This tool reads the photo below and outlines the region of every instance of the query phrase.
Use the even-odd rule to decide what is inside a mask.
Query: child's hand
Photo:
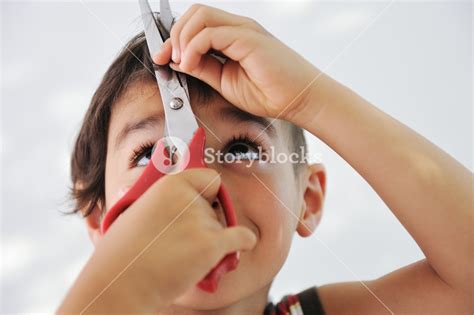
[[[224,228],[210,204],[215,200],[220,184],[219,174],[211,169],[191,169],[175,175],[167,175],[158,181],[115,221],[98,245],[94,254],[69,295],[69,304],[73,294],[76,307],[83,308],[103,289],[108,289],[88,307],[88,312],[117,309],[121,312],[155,312],[171,303],[188,289],[194,286],[228,253],[252,249],[256,242],[256,237],[249,229],[242,226]],[[72,310],[71,306],[66,304],[63,310]]]
[[[308,117],[308,110],[315,111],[306,106],[309,90],[306,88],[320,72],[314,66],[270,34],[256,22],[248,18],[231,14],[217,9],[201,5],[193,5],[173,26],[170,39],[166,41],[159,53],[153,59],[156,64],[166,64],[172,60],[171,68],[189,74],[209,84],[230,102],[243,110],[259,116],[276,117],[298,123],[304,116]],[[229,60],[224,64],[207,54],[209,50],[225,55]]]

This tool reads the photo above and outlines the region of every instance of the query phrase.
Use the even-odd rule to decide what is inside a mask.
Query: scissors
[[[101,224],[101,233],[104,234],[116,219],[132,204],[155,182],[165,175],[191,168],[203,168],[207,167],[204,161],[205,132],[203,128],[199,127],[190,104],[189,92],[185,75],[172,70],[167,66],[154,65],[154,70],[161,97],[163,104],[166,124],[164,132],[165,136],[156,143],[150,161],[139,178],[127,192],[106,214]],[[156,18],[147,0],[138,0],[140,7],[147,45],[151,56],[155,55],[169,36],[174,20],[168,0],[160,0],[160,14]],[[216,291],[220,278],[226,273],[233,270],[237,267],[239,259],[238,251],[227,255],[196,285],[201,289],[211,293]],[[229,196],[222,183],[218,192],[218,200],[224,211],[227,227],[235,226],[237,222],[235,212]]]

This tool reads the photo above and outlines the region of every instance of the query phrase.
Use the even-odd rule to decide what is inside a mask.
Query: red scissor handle
[[[117,218],[155,182],[160,178],[165,175],[150,161],[142,174],[132,187],[126,193],[106,214],[104,219],[101,224],[101,233],[105,234],[108,229]],[[209,292],[216,292],[220,278],[226,273],[233,270],[237,267],[239,259],[238,253],[234,252],[227,255],[198,283],[198,287],[203,290]],[[204,161],[205,132],[203,128],[198,128],[195,133],[189,145],[189,162],[185,169],[194,168],[203,168],[207,167]],[[230,198],[225,188],[221,185],[218,192],[218,198],[224,211],[227,227],[237,226],[236,215]],[[154,154],[164,154],[158,150]]]

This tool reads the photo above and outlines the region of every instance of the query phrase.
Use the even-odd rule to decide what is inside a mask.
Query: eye
[[[234,160],[256,160],[260,159],[260,154],[262,153],[262,149],[258,144],[247,137],[238,137],[240,138],[235,138],[229,142],[226,146],[226,155],[228,154],[232,155]]]
[[[153,155],[154,144],[152,143],[147,143],[140,145],[138,148],[133,151],[133,154],[130,159],[130,166],[133,167],[143,167],[147,165],[151,159],[152,153]]]
[[[146,166],[149,162],[151,158],[152,152],[152,150],[150,149],[142,154],[137,161],[137,166]]]

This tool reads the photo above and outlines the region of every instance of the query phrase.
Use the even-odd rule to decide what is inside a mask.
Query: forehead
[[[140,81],[134,82],[124,90],[123,94],[114,103],[112,107],[111,119],[109,123],[109,136],[116,137],[120,134],[121,130],[124,131],[132,125],[140,125],[140,122],[149,122],[149,125],[164,125],[164,111],[160,93],[156,82],[147,80],[149,81]],[[217,94],[211,97],[200,97],[199,92],[195,93],[191,93],[191,104],[193,111],[197,117],[205,117],[214,116],[216,113],[224,108],[233,107]]]
[[[120,97],[114,102],[112,109],[112,116],[117,116],[121,115],[126,116],[130,113],[139,111],[143,115],[150,111],[155,112],[163,113],[163,105],[158,87],[155,81],[145,80],[140,80],[130,84],[124,91]],[[232,106],[216,93],[211,97],[206,93],[202,93],[197,89],[191,88],[191,102],[193,111],[200,111],[212,106],[213,107]]]
[[[127,132],[139,129],[145,126],[164,126],[164,113],[163,106],[157,84],[154,82],[147,81],[132,83],[117,100],[113,106],[109,130],[109,140],[113,144],[120,141],[126,134]],[[276,136],[276,126],[281,124],[278,121],[271,125],[271,120],[253,115],[240,110],[228,102],[217,93],[212,93],[212,97],[200,95],[199,91],[193,91],[191,88],[191,105],[199,123],[207,122],[218,120],[225,122],[255,124],[264,132],[271,136]]]
[[[124,91],[120,97],[116,100],[112,106],[111,121],[112,122],[118,118],[125,118],[126,121],[134,118],[134,116],[142,116],[148,112],[156,112],[157,111],[162,112],[163,110],[161,99],[157,86],[148,81],[138,81],[129,85]]]

